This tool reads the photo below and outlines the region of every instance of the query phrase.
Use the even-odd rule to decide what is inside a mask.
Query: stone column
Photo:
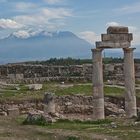
[[[97,48],[99,49],[95,48],[97,49],[92,49],[93,61],[93,79],[92,77],[93,83],[93,119],[96,120],[100,119],[104,119],[104,99],[103,84],[103,72],[102,57],[102,50],[104,49]]]
[[[44,95],[44,104],[45,102],[44,111],[46,113],[55,113],[55,94],[53,93],[47,93],[47,91]]]
[[[123,49],[124,51],[124,68],[125,84],[125,108],[127,117],[131,118],[133,116],[137,116],[136,98],[135,93],[135,73],[134,66],[133,51],[136,48],[125,48]]]

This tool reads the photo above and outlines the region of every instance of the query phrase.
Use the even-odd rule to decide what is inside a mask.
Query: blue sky
[[[38,32],[42,30],[50,31],[63,30],[71,31],[76,34],[80,37],[88,41],[93,44],[96,40],[100,40],[100,34],[106,32],[106,28],[110,25],[119,25],[128,26],[130,30],[134,35],[134,39],[133,44],[136,45],[140,44],[140,0],[82,0],[0,0],[0,38],[3,38],[7,36],[12,33],[20,37],[28,37],[32,34],[36,34]]]

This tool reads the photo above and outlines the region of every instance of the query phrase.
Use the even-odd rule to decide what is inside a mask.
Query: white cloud
[[[48,17],[48,19],[59,19],[72,16],[72,14],[71,10],[63,8],[56,8],[58,9],[54,8],[45,8],[41,10],[41,14],[46,17]]]
[[[36,5],[33,3],[25,2],[27,3],[23,2],[19,2],[15,4],[15,6],[16,10],[21,11],[31,10],[32,8],[36,8]]]
[[[54,6],[48,6],[47,8],[45,3],[41,4],[43,3],[26,2],[26,3],[23,1],[15,1],[11,2],[10,0],[2,0],[2,2],[6,2],[4,1],[10,2],[11,11],[13,12],[11,16],[15,14],[16,15],[8,19],[3,19],[5,18],[0,19],[0,29],[6,29],[2,31],[6,31],[7,35],[8,35],[19,30],[33,31],[40,30],[49,30],[51,31],[58,30],[62,27],[66,25],[66,20],[67,18],[72,16],[72,10],[67,8],[63,8],[62,5],[58,7]],[[64,4],[65,0],[46,0],[47,3],[53,4],[57,3]],[[18,32],[19,35],[22,32]],[[1,0],[0,1],[1,3]]]
[[[120,24],[116,22],[109,22],[105,25],[108,27],[109,26],[120,26]]]
[[[43,32],[44,35],[47,35],[48,32],[43,31],[39,29],[35,31],[30,29],[28,30],[20,30],[13,33],[13,35],[19,38],[28,38],[32,36],[35,36],[40,33]]]
[[[133,26],[128,26],[129,30],[129,32],[136,32],[138,30],[137,27]]]
[[[72,16],[71,11],[67,9],[62,8],[54,9],[56,8],[49,9],[47,8],[42,10],[43,15],[49,18],[54,19],[60,19],[66,17]]]
[[[30,37],[30,33],[29,35],[28,31],[23,30],[19,30],[19,31],[13,33],[13,35],[19,38],[26,38]]]
[[[43,31],[40,29],[37,30],[33,31],[35,30],[30,30],[26,31],[31,35],[29,36],[34,36],[40,33],[41,32]]]
[[[49,4],[54,4],[61,3],[65,0],[43,0]]]
[[[128,26],[129,28],[129,30],[132,34],[133,32],[133,38],[132,45],[139,45],[140,43],[140,30],[136,27],[132,26]]]
[[[79,37],[87,41],[92,44],[96,43],[95,42],[100,40],[100,36],[98,36],[95,32],[89,31],[83,31],[85,32],[80,32],[79,35]]]
[[[140,31],[135,34],[133,34],[134,38],[133,36],[134,40],[133,44],[136,45],[140,45]]]
[[[126,5],[120,8],[116,9],[115,10],[115,11],[120,13],[121,14],[127,14],[136,13],[140,13],[140,2],[136,2],[138,3],[134,3],[130,5]]]
[[[41,8],[39,12],[35,14],[25,15],[21,15],[14,17],[14,20],[18,22],[19,23],[23,24],[27,26],[37,27],[38,28],[42,28],[47,27],[47,28],[51,27],[49,28],[55,27],[53,28],[64,25],[64,20],[67,16],[68,17],[72,16],[72,14],[71,10],[63,8],[43,8],[42,10]]]
[[[0,19],[0,28],[7,29],[16,29],[24,27],[23,26],[23,25],[13,20],[9,19],[2,19],[4,18]]]

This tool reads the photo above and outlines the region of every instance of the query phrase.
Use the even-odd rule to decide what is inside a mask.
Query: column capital
[[[93,52],[101,52],[105,49],[101,48],[95,48],[90,50]]]
[[[124,52],[127,53],[132,52],[137,48],[123,48]]]

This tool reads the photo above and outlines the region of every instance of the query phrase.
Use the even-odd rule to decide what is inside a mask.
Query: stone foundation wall
[[[78,114],[91,115],[93,112],[93,98],[92,96],[74,95],[69,95],[65,96],[55,96],[55,102],[56,112],[60,113],[61,114]],[[0,115],[3,115],[7,113],[9,109],[15,108],[19,109],[20,114],[26,114],[31,111],[34,110],[39,110],[43,111],[46,104],[43,100],[35,100],[37,101],[31,100],[33,101],[30,100],[26,101],[20,101],[4,102],[0,102]],[[123,98],[111,97],[105,97],[105,111],[106,115],[114,114],[119,115],[119,111],[121,111],[121,113],[124,109],[124,100]],[[137,102],[137,107],[140,108],[139,99]]]
[[[73,114],[77,113],[84,114],[92,114],[93,110],[93,96],[87,96],[79,95],[75,95],[71,96],[67,95],[68,96],[60,96],[56,97],[56,108],[57,112],[63,113],[66,114]],[[111,97],[107,97],[105,98],[105,102],[106,110],[109,103],[113,108],[114,104],[116,108],[123,108],[124,106],[124,100],[122,99],[118,99]]]
[[[74,95],[69,95],[65,96],[55,96],[55,104],[56,112],[60,113],[61,114],[73,114],[77,113],[82,114],[92,114],[93,110],[93,98],[92,96]],[[39,110],[43,111],[46,103],[42,100],[37,100],[39,101],[21,101],[15,102],[17,101],[7,102],[1,102],[0,105],[0,116],[3,112],[3,114],[7,113],[8,110],[14,108],[18,108],[20,113],[21,114],[25,114],[33,110]],[[121,98],[106,97],[105,99],[105,103],[106,109],[109,105],[109,108],[113,107],[116,108],[123,108],[124,106],[124,100]]]
[[[87,81],[91,81],[92,77],[92,65],[90,64],[79,65],[69,66],[51,66],[37,65],[11,64],[8,65],[1,65],[0,68],[0,79],[1,81],[5,81],[9,83],[15,83],[19,82],[24,83],[41,83],[47,81]],[[104,80],[121,81],[125,80],[124,79],[123,72],[123,64],[105,64],[107,65],[103,65],[104,73]],[[136,64],[135,66],[136,76],[136,80],[140,80],[140,64]]]

